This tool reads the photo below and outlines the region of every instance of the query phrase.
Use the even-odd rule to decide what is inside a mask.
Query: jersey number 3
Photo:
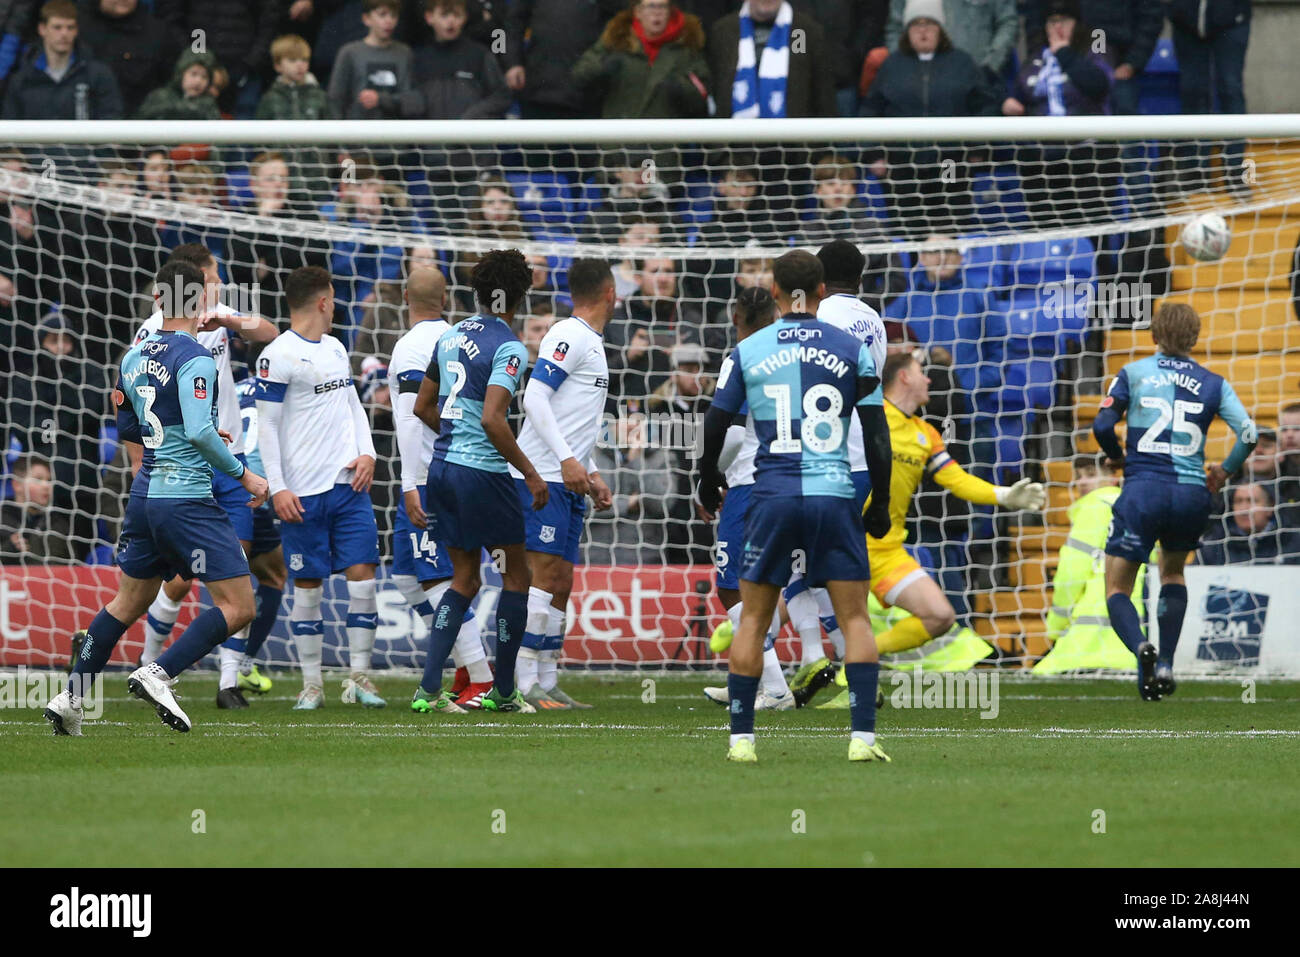
[[[1195,455],[1202,449],[1203,431],[1196,423],[1187,420],[1187,416],[1200,414],[1204,409],[1203,403],[1175,400],[1172,405],[1164,398],[1149,396],[1141,396],[1140,403],[1143,408],[1154,409],[1158,416],[1156,420],[1139,440],[1137,448],[1139,452],[1155,454],[1170,454],[1184,456]],[[1172,422],[1173,426],[1171,433],[1179,433],[1191,437],[1188,443],[1172,443],[1157,439]]]
[[[769,452],[776,454],[801,453],[805,445],[814,453],[830,453],[839,448],[843,440],[844,427],[841,418],[843,398],[837,387],[823,383],[812,387],[803,395],[800,439],[793,438],[791,390],[789,385],[763,385],[764,395],[775,403],[775,422],[777,437],[769,443]],[[829,436],[818,436],[818,426],[824,423],[829,427]],[[825,409],[818,409],[819,401],[826,398],[829,406]]]
[[[136,392],[144,401],[143,416],[150,431],[150,435],[142,435],[142,443],[144,447],[157,450],[164,442],[164,427],[160,419],[152,411],[152,407],[156,399],[156,387],[142,384],[136,386]]]

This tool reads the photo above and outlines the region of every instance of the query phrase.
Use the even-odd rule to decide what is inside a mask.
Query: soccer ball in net
[[[1184,225],[1181,231],[1180,238],[1183,247],[1192,259],[1203,262],[1211,262],[1220,259],[1228,250],[1232,237],[1231,230],[1223,216],[1215,213],[1205,213],[1197,216]]]

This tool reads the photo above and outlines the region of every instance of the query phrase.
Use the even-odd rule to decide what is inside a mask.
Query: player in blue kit
[[[1111,626],[1138,659],[1138,689],[1143,700],[1156,700],[1175,692],[1172,664],[1187,604],[1184,568],[1188,553],[1195,549],[1210,517],[1212,498],[1245,461],[1256,444],[1257,428],[1228,381],[1187,357],[1199,338],[1200,318],[1190,304],[1166,303],[1159,309],[1150,326],[1157,354],[1125,365],[1113,381],[1093,425],[1094,434],[1111,461],[1124,467],[1124,486],[1115,506],[1106,551],[1105,581]],[[1156,542],[1160,542],[1159,650],[1143,636],[1138,615],[1130,599],[1137,574]],[[1237,441],[1222,465],[1211,465],[1207,482],[1204,455],[1206,435],[1215,416],[1221,416],[1237,435]],[[1126,456],[1114,433],[1117,422],[1127,415]]]
[[[729,761],[756,762],[753,728],[754,703],[762,670],[762,644],[782,589],[795,570],[828,591],[846,643],[845,668],[850,693],[851,729],[849,759],[853,761],[889,760],[875,739],[875,700],[879,665],[866,610],[866,585],[869,569],[863,530],[882,536],[889,528],[888,495],[873,498],[864,515],[858,515],[850,472],[847,437],[855,409],[864,434],[864,446],[873,489],[888,490],[892,463],[888,430],[877,388],[880,379],[868,346],[845,331],[817,322],[816,312],[824,291],[822,263],[808,252],[791,251],[774,262],[772,292],[782,319],[746,337],[722,366],[713,403],[705,419],[699,500],[706,512],[716,512],[724,480],[717,464],[728,427],[747,401],[758,442],[753,490],[745,522],[740,574],[741,622],[731,648],[729,681],[731,728]]]
[[[212,467],[238,479],[250,496],[250,508],[266,501],[267,481],[249,470],[231,454],[217,428],[217,368],[211,355],[196,339],[202,306],[203,272],[189,262],[172,262],[163,267],[154,283],[165,315],[161,330],[133,346],[122,361],[116,393],[119,435],[144,446],[143,463],[133,483],[118,548],[118,563],[122,572],[117,596],[97,614],[88,628],[66,689],[49,702],[44,713],[58,735],[79,735],[82,716],[81,700],[123,634],[148,608],[164,578],[179,575],[204,581],[214,601],[157,660],[137,669],[127,678],[130,693],[152,704],[163,722],[177,731],[190,731],[191,721],[177,703],[168,682],[252,620],[255,606],[247,561],[230,519],[212,498]]]
[[[526,623],[531,574],[525,551],[524,511],[508,467],[515,467],[532,495],[532,509],[545,508],[549,488],[516,441],[506,417],[527,368],[528,354],[511,324],[531,285],[531,270],[521,252],[513,249],[489,251],[474,268],[469,279],[482,313],[461,321],[441,335],[416,398],[415,415],[438,434],[429,471],[424,505],[430,537],[445,543],[453,565],[451,586],[443,593],[435,612],[425,673],[416,694],[429,700],[438,697],[442,665],[454,645],[463,617],[480,587],[480,550],[487,548],[504,580],[496,611],[497,661],[494,686],[481,700],[483,710],[535,712],[515,684],[515,667]]]

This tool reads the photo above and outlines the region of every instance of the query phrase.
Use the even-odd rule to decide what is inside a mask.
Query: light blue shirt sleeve
[[[858,359],[858,365],[857,374],[859,379],[869,377],[879,379],[881,374],[877,371],[874,359],[867,344],[863,344],[860,348]],[[878,383],[875,389],[867,395],[863,396],[857,401],[856,406],[883,406],[883,387]]]
[[[1232,428],[1238,439],[1230,453],[1223,463],[1223,468],[1230,474],[1235,473],[1243,464],[1257,443],[1258,435],[1257,427],[1229,382],[1224,378],[1221,388],[1218,414]]]
[[[211,357],[206,355],[193,357],[180,368],[177,378],[177,385],[186,438],[200,453],[209,464],[235,478],[241,477],[245,468],[229,450],[213,423],[212,408],[212,396],[216,386],[217,367]]]
[[[494,356],[492,370],[487,386],[495,385],[503,387],[513,396],[519,388],[528,365],[528,357],[526,349],[522,342],[515,340],[500,344]]]

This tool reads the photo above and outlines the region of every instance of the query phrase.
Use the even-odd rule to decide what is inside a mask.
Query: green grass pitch
[[[103,719],[87,723],[84,738],[53,738],[37,710],[0,710],[0,861],[11,866],[284,866],[821,865],[1294,866],[1300,863],[1300,828],[1293,801],[1300,788],[1300,682],[1260,682],[1249,704],[1238,682],[1183,682],[1175,696],[1157,704],[1138,701],[1132,680],[1002,681],[997,719],[981,719],[977,710],[883,710],[878,729],[893,764],[850,765],[846,760],[848,712],[819,710],[759,714],[757,766],[726,763],[726,713],[699,693],[718,676],[656,677],[650,704],[640,676],[569,677],[564,686],[596,710],[523,715],[425,716],[407,710],[412,678],[382,679],[388,709],[368,710],[339,704],[337,679],[328,681],[328,708],[311,714],[290,711],[297,676],[279,673],[273,692],[246,711],[217,712],[214,677],[186,677],[180,689],[196,729],[187,736],[168,731],[144,704],[126,697],[124,674],[111,674]]]

